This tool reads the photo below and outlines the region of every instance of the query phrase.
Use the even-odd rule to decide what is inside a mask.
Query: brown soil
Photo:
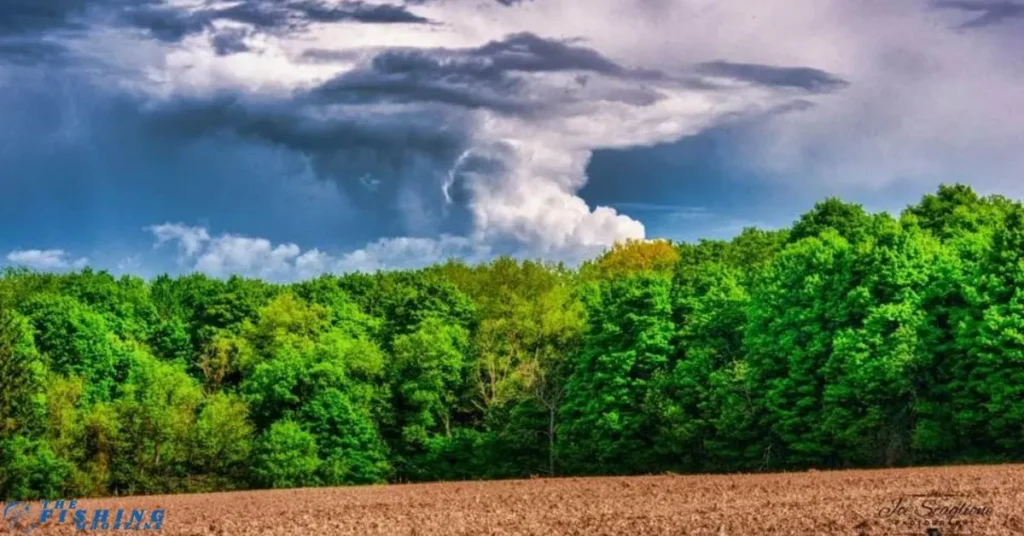
[[[823,535],[827,534],[872,535],[1024,535],[1024,465],[997,466],[865,471],[815,472],[765,475],[667,476],[623,478],[575,478],[493,482],[470,482],[349,488],[292,490],[86,500],[78,502],[77,509],[89,509],[89,523],[96,508],[109,509],[112,525],[118,508],[145,508],[166,510],[161,533],[169,535],[575,535]],[[63,525],[52,521],[31,531],[31,535],[77,534],[71,512]],[[41,504],[35,503],[28,519],[38,520]],[[8,533],[6,523],[0,522],[0,534]],[[133,534],[123,530],[107,534]]]

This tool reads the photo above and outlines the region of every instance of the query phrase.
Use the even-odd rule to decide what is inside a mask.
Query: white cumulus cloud
[[[284,281],[307,279],[327,273],[372,272],[387,270],[417,268],[455,258],[481,262],[491,255],[489,248],[464,237],[444,235],[438,238],[417,238],[401,237],[380,239],[363,248],[337,255],[333,255],[315,248],[303,250],[300,246],[291,243],[275,244],[264,238],[244,236],[230,233],[211,235],[206,228],[173,223],[148,227],[155,239],[155,248],[170,243],[178,245],[179,260],[187,271],[198,271],[217,278],[238,275]],[[207,237],[196,242],[195,236]]]
[[[50,249],[44,250],[33,249],[29,250],[16,250],[7,254],[6,259],[10,264],[45,271],[54,271],[84,268],[88,263],[88,258],[74,258],[62,249]]]

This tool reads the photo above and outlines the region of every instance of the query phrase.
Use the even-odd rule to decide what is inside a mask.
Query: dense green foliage
[[[662,241],[621,243],[578,269],[502,258],[476,267],[457,262],[414,271],[329,276],[290,285],[193,275],[148,281],[87,270],[64,275],[8,270],[0,279],[0,497],[29,498],[529,476],[535,474],[621,474],[670,471],[724,471],[896,465],[984,460],[1024,460],[1024,207],[1002,197],[981,198],[964,186],[943,187],[896,218],[833,199],[821,203],[785,231],[747,230],[732,240],[677,244]]]

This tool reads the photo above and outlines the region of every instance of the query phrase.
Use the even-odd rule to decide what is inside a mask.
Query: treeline
[[[474,267],[455,262],[415,271],[330,276],[285,286],[238,278],[219,280],[197,275],[148,281],[87,270],[61,275],[9,270],[0,279],[0,497],[17,499],[526,476],[760,470],[1024,460],[1024,207],[999,196],[981,198],[965,186],[947,186],[898,215],[874,214],[835,199],[825,200],[784,231],[746,230],[733,240],[678,244],[661,241],[623,243],[577,269],[505,258]]]

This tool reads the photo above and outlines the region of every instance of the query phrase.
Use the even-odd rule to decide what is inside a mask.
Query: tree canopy
[[[746,229],[733,239],[681,243],[659,240],[620,243],[579,267],[502,257],[476,266],[454,261],[418,270],[325,276],[288,285],[234,277],[222,280],[196,274],[145,280],[87,269],[62,275],[7,268],[0,276],[0,499],[16,499],[552,475],[771,470],[816,467],[866,467],[971,461],[1024,460],[1024,206],[1001,196],[981,197],[964,185],[944,186],[899,214],[870,214],[858,205],[828,198],[783,230]]]

